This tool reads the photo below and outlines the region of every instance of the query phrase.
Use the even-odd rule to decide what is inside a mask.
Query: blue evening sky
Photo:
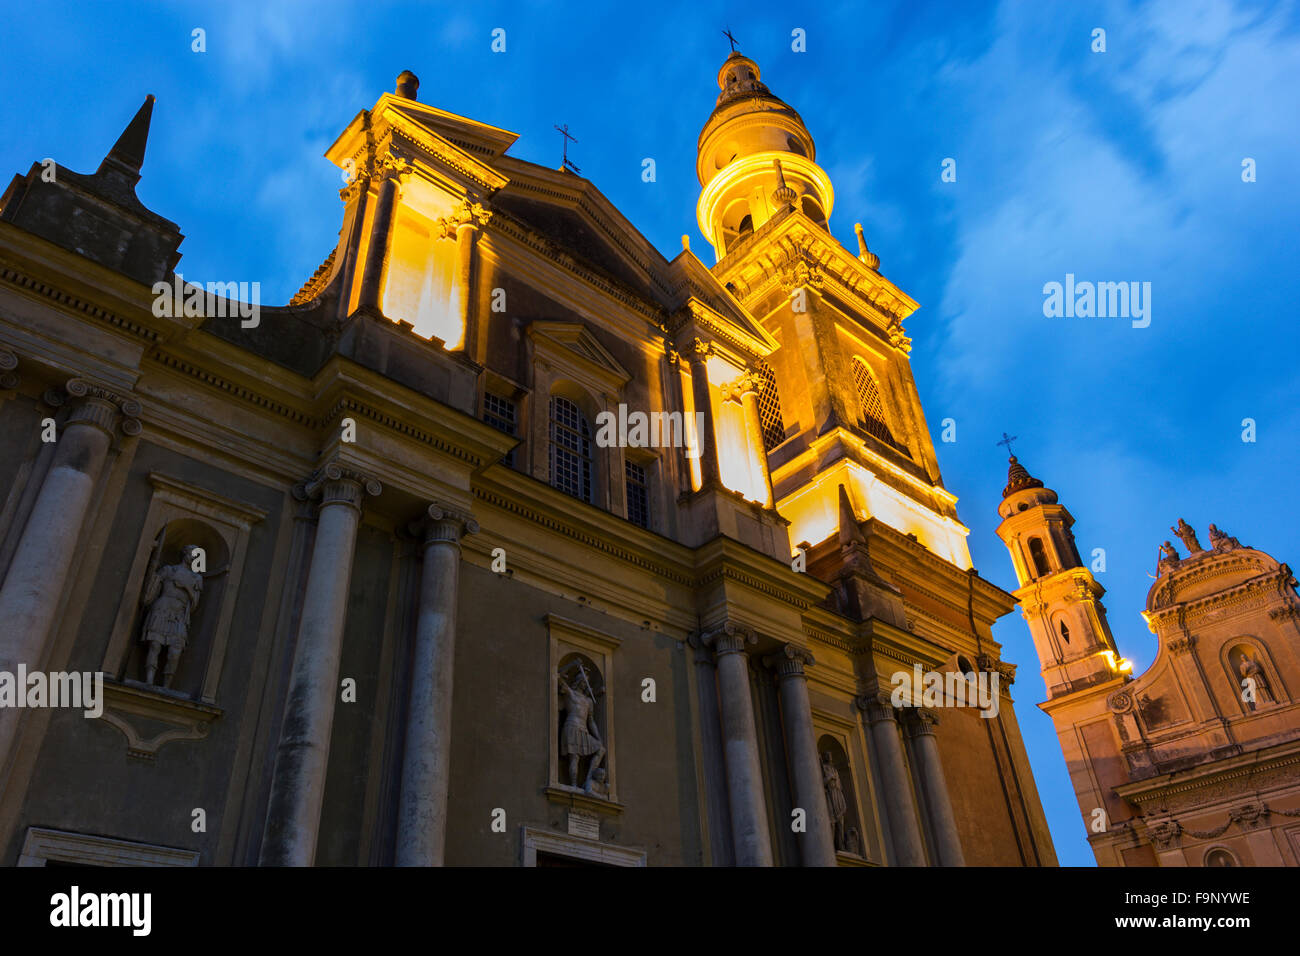
[[[1293,516],[1297,420],[1297,172],[1300,17],[1295,3],[1178,2],[1141,4],[1073,2],[935,3],[524,3],[74,3],[49,1],[5,4],[0,92],[11,113],[0,149],[0,175],[8,176],[47,156],[77,171],[92,171],[148,92],[158,96],[140,198],[186,233],[180,270],[189,280],[261,281],[263,303],[284,303],[334,246],[340,221],[339,172],[321,156],[340,130],[409,67],[421,78],[420,100],[519,133],[513,155],[555,167],[560,155],[555,123],[567,123],[579,141],[571,158],[669,259],[686,232],[705,261],[712,258],[695,224],[697,134],[714,105],[727,25],[761,67],[764,81],[803,115],[837,191],[832,231],[851,250],[859,219],[886,275],[922,304],[907,324],[916,379],[936,443],[945,417],[957,421],[956,442],[937,446],[946,485],[957,495],[976,567],[1006,589],[1016,585],[1009,558],[994,532],[1007,459],[995,442],[1004,429],[1019,437],[1016,454],[1073,512],[1081,553],[1105,548],[1107,605],[1121,651],[1145,670],[1157,649],[1140,616],[1159,544],[1182,515],[1205,537],[1209,521],[1284,561],[1300,561],[1300,525]],[[1013,612],[995,630],[1006,658],[1020,666],[1016,708],[1062,864],[1093,863],[1051,722],[1035,707],[1045,693],[1025,623]],[[1152,324],[1142,330],[1119,318],[1044,318],[1042,286],[1069,273],[1081,280],[1151,282]],[[207,53],[191,53],[192,28],[205,28]],[[939,181],[944,158],[957,159],[957,182]],[[491,53],[491,30],[505,28],[507,52]],[[657,182],[641,182],[644,157],[656,159]],[[791,52],[793,29],[806,30],[807,53]],[[1106,29],[1106,53],[1091,52],[1092,30]],[[1241,441],[1243,418],[1257,421],[1257,442]],[[1244,157],[1256,160],[1257,182],[1241,181]]]

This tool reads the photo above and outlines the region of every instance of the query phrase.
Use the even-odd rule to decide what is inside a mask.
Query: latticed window
[[[861,358],[855,357],[852,362],[852,370],[863,414],[865,427],[871,434],[894,447],[898,447],[886,420],[884,407],[879,389],[874,376]]]
[[[517,427],[517,416],[516,407],[514,403],[500,396],[490,393],[484,393],[483,418],[485,423],[508,435],[515,436]],[[503,463],[510,467],[514,466],[514,449],[503,458]]]
[[[551,396],[550,401],[550,471],[552,486],[587,502],[592,501],[592,458],[590,426],[579,408],[574,402],[559,396]]]
[[[785,432],[776,380],[773,370],[766,363],[759,361],[755,369],[765,384],[758,397],[758,406],[762,435],[765,449],[770,450],[781,444],[785,439]]]
[[[649,528],[649,500],[647,476],[644,467],[631,461],[625,461],[625,474],[628,520],[644,528]]]

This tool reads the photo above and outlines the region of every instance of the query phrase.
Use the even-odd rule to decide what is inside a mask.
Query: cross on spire
[[[732,53],[736,52],[736,45],[737,41],[728,28],[722,32],[728,39],[730,43]]]
[[[1008,454],[1014,456],[1011,447],[1011,442],[1017,440],[1017,436],[1010,436],[1004,431],[1002,434],[1002,440],[996,443],[998,446],[1006,445],[1008,452]]]
[[[567,146],[569,141],[577,142],[576,138],[570,134],[567,124],[562,127],[557,125],[553,126],[556,131],[560,132],[563,138],[562,164],[562,168],[567,168],[575,173],[580,174],[580,169],[567,159]]]

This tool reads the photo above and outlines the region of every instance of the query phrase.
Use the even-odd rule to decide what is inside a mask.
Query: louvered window
[[[755,368],[765,384],[758,397],[758,407],[763,440],[766,449],[770,450],[781,444],[785,439],[785,432],[776,380],[773,370],[765,363],[760,361]]]
[[[855,357],[852,362],[852,371],[860,402],[865,428],[874,436],[894,447],[899,447],[887,423],[880,391],[873,374],[862,359]]]

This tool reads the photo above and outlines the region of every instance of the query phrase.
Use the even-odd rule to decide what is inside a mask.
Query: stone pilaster
[[[118,430],[131,437],[141,434],[140,406],[136,400],[75,377],[62,390],[49,389],[45,401],[55,407],[71,401],[71,410],[58,430],[53,458],[25,524],[0,593],[0,671],[15,672],[19,663],[33,670],[41,668],[47,653],[52,629],[67,590],[70,570],[82,542],[78,537],[84,527],[104,463]],[[0,711],[0,773],[4,772],[21,711],[8,708]]]
[[[710,838],[711,863],[716,866],[733,866],[735,859],[731,841],[731,829],[717,687],[717,671],[713,654],[700,635],[696,634],[689,639],[697,669],[697,682],[704,770],[705,799]]]
[[[820,763],[817,753],[805,668],[815,663],[813,655],[805,649],[787,643],[780,653],[764,657],[764,663],[775,671],[778,682],[788,760],[793,775],[795,807],[805,810],[806,832],[796,835],[804,866],[837,866],[834,841]]]
[[[703,640],[713,648],[716,661],[729,803],[736,863],[740,866],[772,866],[773,858],[768,823],[765,794],[749,680],[747,646],[756,643],[757,637],[750,629],[728,622],[707,635]]]
[[[479,532],[478,523],[469,515],[432,503],[412,530],[422,535],[423,563],[398,816],[396,859],[397,866],[442,866],[444,859],[452,725],[452,702],[458,592],[462,536]]]
[[[382,293],[389,260],[396,202],[399,194],[401,177],[411,172],[406,161],[387,155],[376,159],[373,174],[379,181],[373,217],[361,280],[357,309],[382,314]]]
[[[924,795],[932,826],[940,866],[965,866],[964,857],[938,750],[935,729],[940,719],[932,710],[917,708],[909,712],[907,725],[918,760],[919,786]]]
[[[874,746],[881,775],[884,800],[892,844],[897,864],[905,866],[924,866],[927,862],[916,805],[903,753],[896,711],[888,698],[860,697],[856,702],[864,717]]]
[[[339,671],[356,537],[364,496],[376,496],[383,491],[379,482],[332,462],[294,490],[295,498],[319,500],[319,516],[277,756],[260,860],[263,866],[311,866],[314,861],[335,707],[339,692]]]

